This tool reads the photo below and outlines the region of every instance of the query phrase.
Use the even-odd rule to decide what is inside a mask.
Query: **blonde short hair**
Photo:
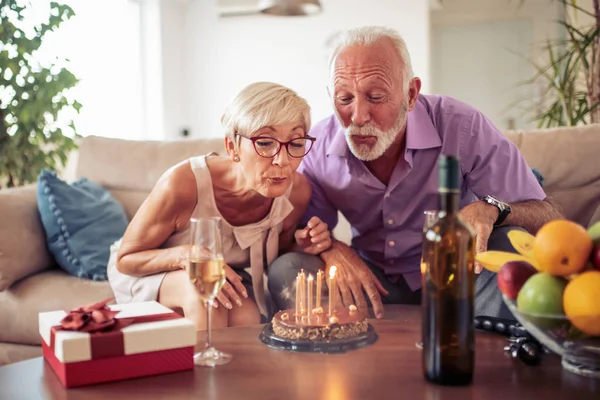
[[[257,82],[244,87],[226,108],[221,120],[225,135],[237,146],[239,139],[235,141],[235,134],[249,135],[264,127],[299,122],[304,125],[305,133],[309,131],[311,125],[310,108],[307,102],[294,91],[281,85],[270,82]]]
[[[385,39],[391,40],[394,47],[403,63],[404,81],[404,85],[407,89],[409,81],[414,77],[411,60],[405,41],[399,33],[392,29],[386,27],[376,26],[364,26],[339,33],[333,39],[332,50],[329,56],[329,70],[331,75],[332,71],[333,65],[337,56],[344,50],[350,47],[357,45],[369,46]]]

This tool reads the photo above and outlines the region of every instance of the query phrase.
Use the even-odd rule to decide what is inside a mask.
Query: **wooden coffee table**
[[[560,399],[600,399],[600,380],[587,379],[562,370],[559,358],[554,356],[547,357],[540,366],[531,367],[505,356],[503,349],[506,342],[502,336],[485,333],[477,334],[476,371],[473,386],[457,388],[436,386],[423,380],[421,369],[421,352],[414,344],[420,337],[420,308],[413,306],[386,306],[385,319],[371,321],[380,338],[374,345],[344,354],[329,355],[287,352],[268,348],[257,339],[263,326],[223,329],[214,332],[214,343],[218,348],[233,354],[235,358],[231,363],[214,369],[198,367],[191,371],[65,390],[42,357],[0,367],[0,399],[20,400],[49,399],[173,399],[262,399],[334,399],[511,399],[545,398]]]

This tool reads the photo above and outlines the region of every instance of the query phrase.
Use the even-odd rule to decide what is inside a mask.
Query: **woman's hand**
[[[232,309],[233,307],[232,303],[234,303],[241,307],[242,303],[240,295],[244,298],[248,297],[246,289],[242,283],[242,279],[232,268],[225,264],[226,281],[216,297],[217,301],[213,301],[213,307],[218,308],[219,301],[226,309]],[[188,271],[189,265],[189,245],[184,245],[173,249],[178,252],[178,256],[176,258],[175,266]],[[207,256],[211,255],[207,250]]]
[[[232,268],[225,264],[226,277],[226,281],[224,285],[217,296],[218,301],[225,307],[228,309],[233,309],[233,303],[240,307],[242,306],[242,302],[240,295],[244,298],[248,298],[248,294],[245,287],[242,283],[242,279]],[[217,308],[219,303],[213,302],[214,307]]]
[[[326,250],[330,247],[332,243],[330,231],[328,229],[328,225],[322,221],[317,217],[312,217],[305,228],[300,230],[296,230],[294,236],[297,244],[305,253],[317,255]]]

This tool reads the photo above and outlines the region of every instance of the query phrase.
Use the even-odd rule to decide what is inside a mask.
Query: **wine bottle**
[[[459,213],[460,191],[460,169],[458,157],[442,155],[439,159],[439,189],[440,211],[436,222],[423,231],[422,278],[422,337],[423,343],[422,362],[424,377],[431,382],[444,385],[467,385],[472,382],[474,370],[475,333],[474,320],[474,282],[475,234],[473,228],[461,218]]]

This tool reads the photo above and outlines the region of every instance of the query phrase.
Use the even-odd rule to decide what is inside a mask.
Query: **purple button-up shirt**
[[[388,185],[382,183],[352,154],[347,145],[343,128],[335,116],[329,117],[315,125],[309,133],[317,139],[310,153],[304,157],[299,169],[311,182],[313,193],[305,220],[316,215],[333,228],[338,222],[337,211],[341,212],[352,227],[352,246],[363,258],[382,270],[393,280],[402,274],[412,291],[421,287],[420,264],[424,210],[439,209],[437,160],[440,154],[455,155],[460,158],[461,173],[461,208],[487,195],[492,195],[508,203],[529,200],[545,199],[545,194],[528,165],[514,144],[510,141],[479,111],[457,100],[444,96],[420,95],[414,109],[409,112],[406,133],[406,148],[404,154],[397,162]]]

